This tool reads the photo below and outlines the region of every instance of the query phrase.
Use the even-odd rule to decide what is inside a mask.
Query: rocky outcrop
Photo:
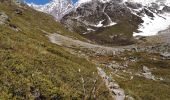
[[[131,37],[134,31],[137,31],[138,27],[138,25],[142,23],[143,21],[140,17],[130,12],[132,11],[123,3],[120,3],[123,1],[111,1],[106,3],[102,3],[102,2],[95,0],[93,0],[90,2],[82,4],[77,7],[74,8],[76,9],[66,15],[59,21],[63,24],[70,30],[78,33],[87,38],[100,44],[117,45],[124,45],[133,44],[134,41],[133,40]],[[91,29],[90,31],[88,30]],[[83,34],[86,33],[88,34]]]
[[[9,18],[4,12],[0,12],[0,25],[5,24],[7,24],[9,22]]]
[[[170,7],[169,6],[165,6],[163,9],[163,11],[168,12],[170,12]]]

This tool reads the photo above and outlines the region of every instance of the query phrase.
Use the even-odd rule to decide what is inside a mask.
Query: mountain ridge
[[[59,11],[55,11],[55,9],[61,8],[62,10],[62,7],[58,7],[54,8],[52,7],[47,9],[48,11],[41,9],[42,8],[46,8],[46,6],[56,2],[58,5],[57,1],[54,0],[52,1],[46,5],[42,6],[42,4],[39,9],[38,7],[34,6],[31,6],[40,11],[42,11],[51,14],[56,17],[59,21],[63,22],[62,19],[66,16],[70,13],[74,12],[78,9],[90,3],[96,2],[96,3],[100,4],[100,3],[108,6],[109,3],[111,3],[116,6],[117,5],[124,5],[124,10],[132,10],[129,13],[136,15],[137,17],[141,17],[141,20],[145,21],[140,23],[135,27],[138,27],[138,33],[135,29],[133,32],[133,36],[141,35],[144,36],[156,35],[159,31],[164,30],[170,25],[168,24],[170,21],[169,16],[170,2],[167,0],[126,0],[82,0],[76,1],[78,2],[74,4],[69,1],[62,1],[66,3],[65,10],[60,12]],[[82,23],[84,24],[88,24],[95,27],[105,27],[112,26],[117,24],[118,23],[111,20],[118,20],[115,18],[110,18],[111,14],[110,13],[110,17],[104,10],[105,9],[104,7],[102,12],[107,16],[105,19],[104,19],[97,22],[93,23],[88,22],[88,20],[84,20],[87,21]],[[96,29],[89,28],[87,27],[88,25],[87,26],[83,28],[86,28],[86,33],[85,30],[81,30],[85,32],[80,32],[81,34],[90,33],[88,32],[93,31]],[[158,22],[158,21],[163,22],[162,25],[163,27],[159,28],[159,26],[154,25],[160,22]],[[70,27],[66,25],[68,24],[66,23],[61,23],[65,25],[68,29]],[[119,9],[117,9],[117,11],[111,13],[117,13],[121,10]],[[84,9],[94,9],[94,7],[92,8],[89,7]],[[77,16],[74,18],[83,17],[83,16],[82,16]],[[103,25],[102,23],[107,23],[107,25]],[[103,22],[107,20],[110,22]],[[147,28],[147,27],[152,27],[148,29]],[[153,16],[151,16],[147,15],[149,14]],[[83,15],[85,16],[89,16],[87,15]],[[132,20],[134,19],[130,19],[128,20]],[[54,11],[51,11],[49,10],[53,10]],[[69,29],[72,30],[73,32],[73,29]],[[81,20],[80,18],[79,22]],[[149,25],[146,24],[150,23],[149,24]],[[94,6],[97,4],[93,5]],[[101,13],[100,15],[102,16]],[[154,20],[151,19],[156,19]],[[154,17],[153,15],[154,13]],[[121,17],[120,15],[119,17]],[[89,17],[88,19],[90,19]],[[68,2],[70,3],[67,3]],[[68,7],[69,6],[71,7]],[[163,14],[164,13],[166,14]],[[128,15],[127,16],[128,18]],[[154,30],[156,31],[153,31]]]

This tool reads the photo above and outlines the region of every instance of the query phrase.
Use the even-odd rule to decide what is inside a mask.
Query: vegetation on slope
[[[128,63],[128,67],[124,69],[118,70],[112,69],[107,67],[105,70],[106,71],[108,75],[112,74],[112,78],[116,80],[119,84],[125,91],[127,95],[131,95],[135,100],[169,100],[170,96],[169,94],[170,92],[170,73],[169,75],[170,67],[170,60],[166,59],[162,59],[162,57],[157,53],[137,52],[124,52],[124,53],[114,57],[108,58],[107,59],[116,61],[117,63],[122,64],[128,61],[124,59],[136,59],[136,61],[129,61]],[[143,66],[145,66],[149,68],[154,76],[156,80],[144,78],[146,77],[143,76],[138,75],[143,72]],[[102,61],[104,61],[103,58]]]
[[[72,55],[67,52],[61,47],[50,43],[45,33],[42,32],[42,30],[46,31],[50,33],[56,32],[78,38],[83,39],[79,35],[69,32],[58,23],[52,17],[48,15],[34,10],[25,5],[20,7],[12,3],[6,2],[1,1],[0,2],[0,12],[6,13],[9,17],[9,22],[3,25],[0,25],[0,92],[0,99],[6,100],[13,99],[21,99],[25,100],[36,99],[76,99],[81,99],[85,97],[88,98],[92,97],[91,94],[96,96],[96,98],[105,99],[109,99],[108,91],[97,74],[96,67],[84,59],[76,57]],[[97,88],[96,92],[91,92],[94,86],[94,80],[98,80],[95,86]],[[20,9],[21,13],[16,13],[16,9]],[[86,93],[84,93],[83,84],[85,87]],[[82,80],[83,77],[84,83]]]

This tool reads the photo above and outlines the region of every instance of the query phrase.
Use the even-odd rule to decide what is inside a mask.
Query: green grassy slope
[[[99,88],[95,94],[102,100],[106,99],[108,100],[109,98],[108,90],[106,89],[101,80],[98,76],[95,66],[84,59],[76,57],[72,55],[67,52],[61,47],[50,43],[45,33],[40,30],[43,30],[51,33],[58,32],[62,34],[67,35],[81,39],[83,39],[79,35],[69,32],[58,23],[54,21],[53,17],[43,13],[34,10],[26,6],[21,8],[23,14],[16,14],[15,9],[19,7],[12,4],[4,3],[0,3],[0,12],[5,12],[9,16],[10,20],[9,24],[17,26],[20,30],[18,32],[10,28],[8,24],[4,25],[0,25],[0,92],[0,100],[9,100],[14,99],[21,100],[19,99],[25,100],[36,99],[34,98],[43,99],[76,99],[82,99],[84,95],[83,93],[82,82],[81,78],[83,77],[85,81],[86,96],[89,96],[93,85],[93,79],[98,78],[96,87]],[[81,72],[77,71],[81,68]]]

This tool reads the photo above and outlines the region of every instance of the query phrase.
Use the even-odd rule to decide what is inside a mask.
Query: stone
[[[127,59],[132,62],[135,62],[139,59],[136,57],[132,56]]]
[[[15,13],[19,15],[22,15],[23,13],[24,12],[20,9],[15,9]]]

